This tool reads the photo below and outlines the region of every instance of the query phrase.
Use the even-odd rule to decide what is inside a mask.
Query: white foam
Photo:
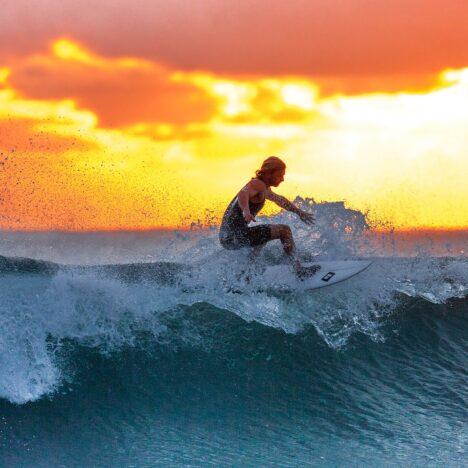
[[[295,334],[306,326],[313,326],[330,347],[342,347],[353,333],[363,332],[375,340],[385,339],[380,332],[381,319],[398,308],[400,294],[419,298],[435,303],[442,303],[453,297],[464,298],[467,293],[468,265],[466,258],[436,258],[422,255],[411,258],[375,258],[375,243],[368,243],[366,219],[362,214],[348,210],[341,204],[318,207],[311,202],[298,200],[305,208],[316,211],[317,226],[308,229],[289,213],[280,213],[268,222],[286,222],[292,225],[302,256],[312,252],[325,259],[345,259],[374,257],[374,263],[368,270],[346,282],[308,294],[291,294],[285,295],[249,290],[243,283],[244,294],[235,294],[239,271],[246,267],[248,251],[224,251],[219,247],[216,230],[179,233],[151,241],[146,237],[132,244],[133,256],[123,255],[123,261],[170,260],[194,266],[193,273],[181,277],[177,286],[169,286],[151,282],[127,283],[89,271],[61,271],[53,277],[26,274],[0,275],[2,298],[0,305],[0,396],[14,403],[33,401],[55,391],[67,376],[57,345],[68,339],[107,352],[125,345],[136,345],[136,330],[150,333],[154,338],[167,340],[166,314],[181,304],[188,305],[205,302],[230,311],[247,321],[254,321]],[[286,261],[277,241],[266,246],[260,261],[272,263]],[[86,244],[86,236],[81,236],[78,244],[90,259],[97,239],[92,238],[91,246]],[[189,341],[197,340],[197,331],[189,327],[182,331]],[[110,260],[99,263],[116,262],[120,258],[115,248]],[[94,259],[103,260],[95,251]],[[74,251],[75,264],[78,253]]]

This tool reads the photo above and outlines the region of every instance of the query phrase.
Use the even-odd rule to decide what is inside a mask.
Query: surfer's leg
[[[237,237],[232,234],[224,234],[219,236],[220,243],[223,248],[227,250],[236,250],[240,249],[243,245],[242,244]]]
[[[247,258],[248,264],[246,268],[242,270],[238,276],[238,280],[243,279],[249,284],[251,275],[259,273],[262,269],[256,261],[257,260],[262,248],[267,242],[271,240],[271,236],[270,225],[266,224],[262,224],[254,227],[248,227],[246,231],[242,233],[242,237],[238,237],[238,242],[244,247],[249,247],[251,248]]]
[[[306,267],[302,266],[298,257],[295,244],[290,227],[282,224],[275,225],[270,225],[272,239],[280,239],[284,250],[290,260],[297,275],[301,278],[314,275],[320,268],[320,266],[310,266]]]
[[[263,267],[257,261],[263,247],[271,240],[271,232],[270,225],[266,224],[262,224],[254,227],[249,227],[247,232],[246,237],[251,248],[248,258],[249,262],[249,272],[253,274],[257,274],[263,271]]]
[[[271,225],[267,224],[263,224],[256,226],[252,227],[248,227],[245,236],[249,246],[255,248],[264,246],[268,241],[272,240],[271,231]]]
[[[246,283],[250,283],[251,279],[251,276],[261,271],[261,269],[256,261],[259,255],[264,244],[261,244],[252,248],[248,255],[248,263],[247,267],[238,274],[237,279],[240,280],[243,278]]]
[[[296,256],[296,249],[294,241],[290,227],[286,225],[280,224],[275,224],[271,225],[270,224],[271,236],[272,239],[280,239],[284,250],[288,257],[295,261],[299,262]]]
[[[295,244],[290,227],[286,225],[280,224],[271,225],[271,235],[272,239],[278,239],[281,241],[284,251],[288,256],[292,263],[294,268],[297,269],[301,267],[300,261],[297,257]]]

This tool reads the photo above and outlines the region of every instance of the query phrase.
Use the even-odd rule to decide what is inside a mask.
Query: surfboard
[[[263,287],[284,291],[291,291],[312,290],[329,286],[342,282],[366,270],[372,263],[372,261],[349,261],[330,261],[307,263],[302,264],[305,266],[320,265],[320,270],[312,276],[301,280],[296,275],[290,265],[283,265],[267,266],[265,271],[255,280],[261,282]]]

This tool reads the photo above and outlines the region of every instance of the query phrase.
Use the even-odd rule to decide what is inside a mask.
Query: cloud
[[[342,91],[348,79],[352,81],[354,88],[364,93],[366,85],[378,84],[383,92],[388,77],[390,87],[395,80],[404,83],[405,77],[410,77],[410,84],[422,83],[441,69],[462,67],[468,65],[468,31],[466,24],[468,5],[463,1],[427,0],[389,0],[381,3],[371,0],[289,0],[242,0],[230,1],[206,0],[202,2],[151,0],[105,0],[98,2],[83,0],[43,0],[36,2],[25,0],[3,0],[0,16],[0,54],[6,56],[37,51],[57,36],[70,36],[90,46],[104,56],[131,56],[164,63],[183,71],[202,71],[220,74],[297,75],[329,80],[335,83],[335,91]]]
[[[61,38],[52,42],[48,52],[10,60],[8,68],[4,68],[0,80],[25,99],[42,100],[69,100],[74,105],[91,113],[101,127],[120,128],[138,135],[145,135],[157,139],[183,139],[198,138],[209,133],[210,121],[221,120],[232,123],[267,122],[297,122],[313,118],[319,93],[318,87],[309,80],[292,77],[285,77],[281,79],[252,77],[236,78],[200,72],[184,72],[170,68],[157,62],[129,57],[110,58],[101,56],[73,40]]]
[[[87,137],[86,132],[96,126],[96,116],[87,110],[78,110],[73,102],[68,100],[54,101],[49,102],[45,101],[25,99],[20,96],[7,84],[5,79],[3,84],[5,89],[0,89],[0,150],[5,153],[40,153],[41,155],[63,153],[70,151],[85,151],[95,148],[97,143]],[[6,79],[10,74],[10,70],[3,69],[3,74]]]
[[[345,198],[350,206],[363,210],[369,208],[375,216],[401,226],[466,226],[466,149],[468,69],[447,70],[438,76],[436,87],[428,91],[324,96],[314,80],[295,76],[233,76],[197,71],[182,71],[155,61],[127,56],[105,57],[71,40],[52,41],[50,50],[11,60],[0,69],[0,190],[0,227],[20,229],[130,229],[178,225],[189,217],[197,218],[208,208],[220,216],[226,203],[254,172],[266,155],[279,154],[288,164],[287,184],[280,191],[291,198],[298,194],[326,200]],[[168,104],[183,102],[177,112],[182,112],[192,93],[201,98],[201,107],[193,114],[172,116],[158,109],[147,112],[145,106],[152,96],[164,97],[168,93]],[[131,90],[135,83],[139,91],[135,113],[128,117],[118,107],[134,97],[123,96],[117,103],[109,97],[104,103],[94,87],[95,82],[105,90],[107,81],[118,90]]]
[[[207,120],[214,111],[214,104],[203,91],[189,83],[180,82],[176,83],[171,80],[171,70],[160,64],[143,60],[126,58],[110,59],[99,56],[73,41],[62,39],[52,42],[50,52],[15,60],[10,63],[11,73],[8,79],[11,86],[27,98],[48,100],[71,99],[80,107],[88,109],[97,115],[102,126],[117,127],[140,122],[167,122],[179,125]]]

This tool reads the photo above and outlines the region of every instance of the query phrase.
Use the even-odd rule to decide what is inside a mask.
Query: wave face
[[[247,285],[238,275],[246,266],[246,252],[220,252],[214,230],[146,236],[137,233],[131,240],[112,234],[90,234],[66,240],[54,234],[54,253],[42,238],[34,248],[43,255],[31,258],[32,235],[0,251],[10,253],[0,257],[0,457],[9,465],[41,466],[128,465],[150,466],[156,463],[250,465],[262,458],[265,464],[300,465],[382,464],[461,463],[465,455],[467,406],[466,329],[468,261],[463,255],[436,256],[421,248],[411,257],[397,251],[381,253],[381,240],[371,236],[364,216],[339,204],[314,205],[319,229],[310,232],[282,213],[273,220],[293,224],[302,258],[338,259],[372,258],[375,262],[367,271],[341,284],[306,294],[257,290],[255,280]],[[271,265],[285,260],[278,245],[268,245],[259,261]],[[30,254],[21,259],[10,254]],[[103,248],[103,237],[111,247]],[[79,255],[88,260],[78,264]]]

